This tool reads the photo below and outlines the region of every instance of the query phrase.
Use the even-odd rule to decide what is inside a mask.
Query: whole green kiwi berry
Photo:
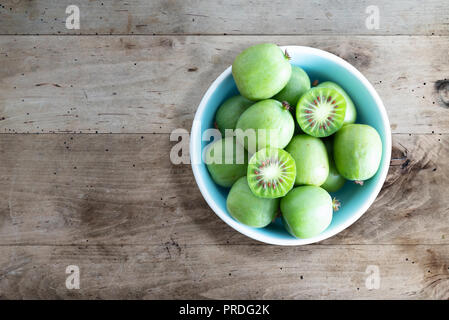
[[[248,163],[248,154],[242,145],[238,144],[234,135],[220,140],[212,142],[206,149],[205,158],[208,170],[214,182],[223,187],[231,187],[235,181],[241,177],[246,175]]]
[[[246,175],[235,182],[230,191],[227,198],[227,209],[231,216],[238,221],[246,225],[257,228],[263,228],[273,221],[279,209],[279,198],[262,198],[255,196],[249,187]]]
[[[344,185],[346,181],[339,173],[337,169],[333,160],[329,160],[329,174],[326,180],[321,186],[324,189],[329,192],[336,192],[341,189]]]
[[[255,103],[253,101],[249,100],[244,97],[240,95],[236,95],[231,97],[224,102],[219,108],[216,113],[215,122],[217,129],[219,129],[223,137],[225,136],[225,130],[230,129],[234,130],[238,120],[242,113],[250,106]]]
[[[314,186],[301,186],[293,189],[282,199],[280,205],[284,224],[289,233],[298,238],[310,238],[318,235],[326,229],[331,222],[333,213],[332,204],[332,200],[329,194],[322,188]]]
[[[320,186],[324,189],[329,192],[336,192],[342,188],[346,180],[340,174],[335,166],[335,162],[333,158],[333,136],[323,139],[323,141],[327,150],[329,162],[329,174],[325,182]]]
[[[294,120],[286,105],[284,105],[277,101],[272,99],[266,99],[258,102],[249,107],[240,117],[237,123],[235,132],[238,142],[244,145],[247,150],[253,153],[263,148],[271,147],[283,149],[290,141],[293,135],[295,128]]]
[[[337,170],[345,179],[356,181],[361,181],[369,179],[376,174],[380,165],[382,154],[382,142],[377,130],[368,125],[360,124],[349,124],[344,126],[335,134],[334,141],[334,158]]]
[[[338,91],[339,91],[344,98],[346,102],[346,110],[344,120],[344,124],[350,124],[355,123],[357,115],[356,109],[354,104],[351,98],[350,97],[342,87],[335,83],[330,81],[326,81],[318,85],[317,87],[324,87],[336,89]]]
[[[290,78],[286,86],[277,94],[272,98],[281,102],[286,101],[292,106],[296,106],[301,96],[307,91],[311,88],[310,80],[306,72],[301,68],[296,66],[292,66],[292,73]]]
[[[271,98],[285,87],[291,76],[291,66],[287,55],[275,44],[266,43],[252,46],[241,52],[235,59],[232,66],[232,73],[238,89],[241,94],[248,99],[256,101]]]
[[[321,186],[326,180],[329,173],[329,161],[325,145],[321,139],[304,134],[295,135],[285,150],[292,156],[296,164],[296,176],[295,185],[310,185]]]

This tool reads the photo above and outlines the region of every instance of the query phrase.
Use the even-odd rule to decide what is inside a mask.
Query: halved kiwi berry
[[[298,123],[303,131],[308,134],[315,137],[326,137],[331,135],[337,131],[343,126],[346,109],[346,103],[344,98],[340,92],[333,88],[315,87],[305,93],[301,98],[298,103],[296,111],[296,116]]]
[[[247,174],[248,184],[252,192],[257,196],[264,198],[277,198],[285,196],[292,188],[294,184],[296,176],[296,166],[295,161],[289,153],[281,149],[273,148],[263,148],[256,153],[250,158]]]

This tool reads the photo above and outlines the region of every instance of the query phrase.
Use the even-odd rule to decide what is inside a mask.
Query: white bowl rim
[[[368,209],[376,199],[385,181],[388,172],[391,155],[392,141],[390,124],[385,107],[380,97],[372,85],[363,75],[360,71],[343,59],[329,52],[314,48],[305,46],[281,46],[281,50],[287,50],[290,54],[307,53],[319,56],[332,61],[341,66],[353,74],[368,90],[380,111],[382,122],[386,132],[385,137],[386,152],[385,157],[385,165],[381,168],[380,177],[373,191],[369,196],[368,200],[348,219],[330,232],[326,230],[315,237],[304,239],[298,239],[293,237],[290,239],[281,239],[268,236],[259,233],[255,230],[248,228],[232,218],[229,214],[220,208],[214,201],[206,187],[200,175],[198,165],[195,165],[194,156],[202,153],[201,139],[197,135],[200,123],[198,119],[205,109],[209,98],[223,80],[231,74],[232,66],[229,66],[210,86],[203,97],[196,111],[191,131],[190,142],[190,157],[192,169],[196,182],[204,198],[213,211],[227,224],[234,229],[251,238],[269,244],[287,246],[304,245],[318,242],[334,236],[351,225],[361,217]]]

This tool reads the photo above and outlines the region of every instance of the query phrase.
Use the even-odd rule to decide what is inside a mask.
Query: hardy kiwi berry
[[[301,186],[293,189],[281,200],[280,207],[284,224],[289,233],[298,238],[310,238],[316,236],[322,232],[328,227],[332,220],[333,212],[333,206],[331,197],[324,189],[314,186]]]
[[[296,111],[296,118],[302,130],[309,135],[316,137],[326,137],[331,135],[337,131],[343,126],[346,109],[346,102],[343,96],[338,90],[331,88],[319,87],[315,87],[306,92],[301,98],[298,103]]]
[[[317,86],[320,87],[326,87],[335,89],[341,93],[344,98],[346,102],[346,109],[344,121],[344,124],[348,124],[355,123],[357,115],[356,109],[354,104],[351,98],[350,97],[342,87],[335,83],[330,81],[326,81],[326,82],[321,83]]]
[[[246,225],[257,228],[263,228],[273,221],[279,209],[279,199],[274,199],[262,198],[255,196],[248,186],[247,178],[245,175],[235,182],[228,195],[226,203],[228,211],[234,219]]]
[[[241,94],[248,99],[256,101],[270,98],[283,89],[289,81],[291,74],[291,65],[289,62],[289,56],[282,51],[277,45],[266,43],[264,44],[258,44],[250,47],[241,52],[235,59],[232,66],[232,73],[238,89]]]
[[[346,180],[341,176],[336,167],[333,155],[333,136],[325,139],[324,142],[328,153],[329,165],[329,174],[325,182],[320,186],[324,189],[329,192],[336,192],[342,188]]]
[[[361,181],[369,179],[376,174],[380,165],[382,154],[382,142],[377,130],[368,125],[360,124],[348,124],[338,131],[335,136],[333,145],[334,151],[333,153],[337,170],[344,178],[354,181]]]
[[[268,99],[257,102],[244,111],[240,117],[236,125],[236,133],[237,140],[240,144],[244,145],[246,149],[252,153],[267,147],[280,148],[284,148],[290,141],[294,133],[295,124],[292,116],[289,111],[289,106],[272,99]]]
[[[230,129],[234,130],[237,122],[242,113],[250,106],[255,102],[251,101],[240,95],[236,95],[228,99],[221,105],[217,111],[215,119],[215,125],[220,131],[223,137],[225,136],[225,130]]]
[[[277,198],[285,196],[292,188],[294,184],[296,176],[296,166],[293,157],[287,152],[281,149],[273,148],[265,148],[254,154],[249,161],[247,175],[249,187],[256,196],[267,198]]]
[[[326,148],[321,139],[304,134],[301,134],[294,137],[286,148],[285,150],[292,156],[296,164],[296,174],[295,185],[311,185],[320,186],[325,182],[329,172],[329,163]]]
[[[296,66],[292,66],[292,74],[289,81],[285,87],[277,94],[272,98],[281,102],[287,101],[291,106],[296,106],[301,96],[311,88],[310,80],[306,72],[301,68]]]
[[[208,170],[214,182],[223,187],[231,187],[235,181],[246,174],[247,170],[248,156],[246,150],[236,142],[236,138],[232,136],[220,140],[212,142],[205,151],[205,157]]]

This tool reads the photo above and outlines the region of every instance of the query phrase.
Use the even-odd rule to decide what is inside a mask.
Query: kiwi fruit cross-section
[[[326,81],[326,82],[321,83],[317,86],[320,87],[326,87],[335,89],[341,93],[344,98],[346,102],[346,111],[345,115],[344,124],[348,124],[355,123],[356,121],[357,114],[355,106],[351,98],[350,97],[342,87],[335,83],[330,81]]]
[[[252,156],[249,162],[247,174],[248,182],[251,191],[257,196],[265,198],[277,198],[285,196],[292,188],[294,184],[296,176],[296,168],[295,161],[289,153],[281,149],[273,148],[266,148],[260,150]]]
[[[336,89],[323,87],[315,87],[306,92],[301,98],[298,103],[296,111],[296,118],[302,130],[309,135],[316,137],[326,137],[331,135],[340,129],[344,122],[346,107],[346,101],[340,92]]]

